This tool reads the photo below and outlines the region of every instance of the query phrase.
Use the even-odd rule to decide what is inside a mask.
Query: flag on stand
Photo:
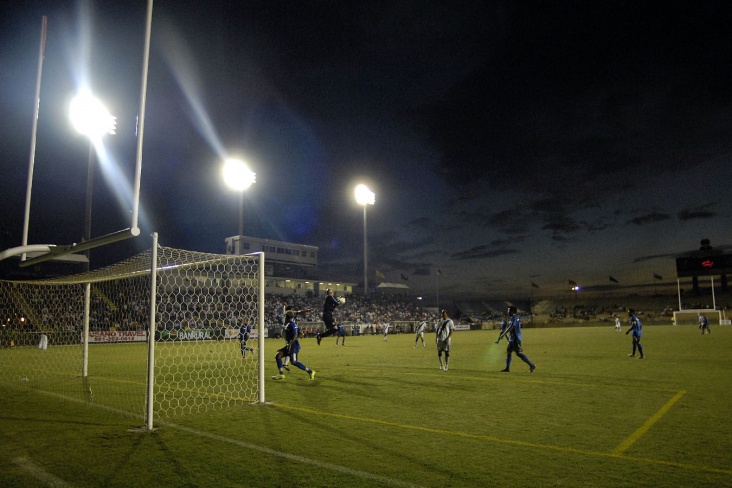
[[[404,274],[402,272],[401,277],[402,279],[406,281],[408,280],[408,277]]]
[[[609,276],[609,280],[612,282],[617,283],[619,283],[617,279],[616,280],[613,276]]]
[[[577,286],[577,283],[575,281],[571,280],[568,281],[568,282],[570,286]]]
[[[385,279],[385,276],[378,270],[376,270],[376,277],[383,280]]]
[[[662,276],[659,275],[655,273],[654,272],[653,277],[656,280],[663,280]]]
[[[442,276],[442,273],[440,269],[437,269],[437,276]]]
[[[539,288],[539,285],[535,283],[532,280],[531,285],[534,288]]]

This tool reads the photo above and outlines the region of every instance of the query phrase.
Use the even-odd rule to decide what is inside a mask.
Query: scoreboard
[[[721,254],[717,255],[705,255],[676,257],[677,277],[709,276],[725,275],[732,271],[732,254]]]

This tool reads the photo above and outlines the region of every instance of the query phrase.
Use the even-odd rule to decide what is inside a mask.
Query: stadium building
[[[333,289],[336,294],[353,294],[355,283],[341,281],[333,277],[326,276],[318,270],[318,247],[268,239],[237,235],[226,238],[226,254],[240,255],[265,252],[265,279],[266,293],[285,295],[289,294],[302,295],[322,295],[328,287]]]

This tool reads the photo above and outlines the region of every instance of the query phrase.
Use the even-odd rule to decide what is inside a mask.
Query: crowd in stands
[[[418,322],[425,320],[429,322],[437,320],[436,316],[415,305],[412,301],[399,297],[378,296],[346,295],[346,303],[338,308],[335,314],[336,321],[343,324],[374,325],[404,321],[409,322]],[[265,323],[269,325],[280,324],[284,322],[283,312],[285,305],[292,305],[297,310],[309,310],[299,316],[299,321],[303,323],[320,323],[324,298],[320,296],[276,295],[268,295],[265,308]]]
[[[173,290],[157,295],[157,329],[178,330],[219,328],[238,328],[243,321],[254,322],[258,316],[255,294],[242,293],[230,294],[225,289],[215,288],[199,290]],[[24,296],[8,292],[0,307],[5,329],[48,330],[81,330],[83,323],[83,302],[77,298],[84,293],[80,288],[64,287],[45,289],[29,287]],[[395,331],[411,332],[412,326],[424,320],[431,329],[438,319],[433,310],[426,310],[408,297],[381,295],[364,296],[347,294],[345,303],[335,311],[336,321],[347,326],[350,333],[379,333],[382,325],[389,322]],[[149,288],[133,280],[122,280],[111,286],[91,285],[90,331],[113,331],[146,330],[149,322]],[[533,303],[519,304],[519,309],[528,321],[559,324],[579,320],[608,320],[624,314],[626,306],[611,302],[594,305],[575,305],[570,308],[551,300],[539,300]],[[270,294],[265,299],[265,327],[281,327],[284,323],[284,309],[288,304],[299,310],[306,310],[298,318],[304,336],[313,334],[323,325],[321,317],[324,299],[322,295]],[[488,323],[500,320],[503,304],[499,302],[488,304],[482,301],[478,304],[458,302],[453,317],[464,323]],[[634,297],[635,309],[647,318],[672,316],[675,307],[668,305],[668,297],[651,297],[640,303],[641,297]],[[684,303],[683,309],[712,307],[703,303]]]

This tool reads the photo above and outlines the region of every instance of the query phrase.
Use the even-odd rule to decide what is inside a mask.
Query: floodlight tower
[[[363,206],[363,216],[364,238],[364,294],[368,296],[368,266],[367,237],[367,205],[375,205],[375,195],[365,184],[358,184],[355,189],[355,198],[357,203]]]
[[[91,226],[92,204],[94,172],[94,150],[95,144],[100,143],[102,135],[116,133],[116,117],[111,115],[105,106],[87,90],[81,90],[70,102],[69,115],[72,125],[77,132],[89,138],[88,166],[84,233],[83,237],[85,242],[91,240]],[[88,260],[84,265],[86,271],[90,268]],[[87,249],[85,253],[88,259],[91,250]]]
[[[239,192],[239,237],[243,236],[244,193],[256,180],[256,174],[250,170],[248,166],[242,161],[238,159],[226,159],[224,163],[222,171],[224,181],[227,186],[231,189]]]

